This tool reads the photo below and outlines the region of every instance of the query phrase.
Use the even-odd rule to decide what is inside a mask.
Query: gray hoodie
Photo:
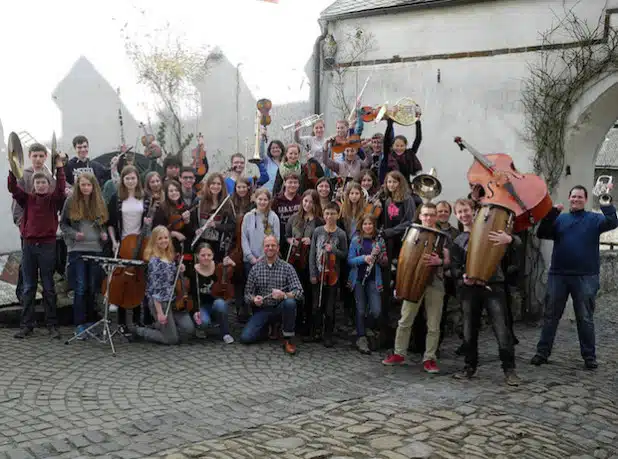
[[[243,259],[246,262],[250,262],[251,256],[258,258],[262,257],[264,253],[263,245],[265,233],[264,222],[264,214],[258,212],[256,208],[246,213],[243,219],[241,237],[242,241]],[[280,224],[279,219],[275,213],[271,210],[268,215],[268,225],[271,230],[270,234],[274,234],[279,242],[280,240]]]

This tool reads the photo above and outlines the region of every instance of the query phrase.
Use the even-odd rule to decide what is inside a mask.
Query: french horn
[[[23,177],[24,161],[24,157],[22,145],[19,136],[14,132],[10,132],[8,139],[8,145],[7,150],[8,154],[8,158],[10,169],[13,174],[18,180]]]
[[[405,97],[398,100],[396,104],[390,107],[389,107],[387,102],[382,105],[375,119],[376,124],[386,118],[392,120],[396,123],[405,126],[410,126],[416,123],[419,118],[418,114],[420,111],[419,106],[415,101],[408,97]]]

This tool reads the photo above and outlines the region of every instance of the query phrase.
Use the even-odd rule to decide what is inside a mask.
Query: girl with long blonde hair
[[[76,327],[75,333],[80,335],[87,327],[87,322],[94,322],[97,318],[95,309],[96,297],[100,290],[101,280],[101,273],[98,264],[85,262],[81,256],[86,255],[101,256],[104,244],[108,238],[105,228],[108,218],[108,213],[99,184],[95,176],[90,173],[82,173],[78,177],[74,186],[72,195],[66,199],[61,215],[60,226],[67,249],[67,272],[69,284],[74,293],[73,312],[73,320]]]
[[[254,192],[253,197],[256,207],[244,215],[241,232],[241,240],[245,270],[247,274],[253,265],[264,255],[263,246],[264,239],[266,235],[275,235],[278,241],[280,240],[280,224],[278,216],[271,210],[272,196],[270,192],[265,188],[260,188]]]
[[[157,320],[154,328],[136,327],[134,333],[134,337],[169,345],[176,344],[182,341],[186,341],[195,334],[195,326],[189,313],[185,308],[181,311],[175,309],[175,281],[177,271],[184,272],[184,265],[181,260],[175,261],[175,254],[169,230],[161,225],[154,228],[143,256],[148,262],[147,296],[151,312]],[[168,312],[168,304],[172,304]]]

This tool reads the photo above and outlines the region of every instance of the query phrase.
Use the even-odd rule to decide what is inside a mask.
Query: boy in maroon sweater
[[[289,173],[284,180],[284,187],[283,192],[274,197],[272,207],[273,212],[278,216],[280,223],[281,244],[280,246],[282,257],[285,259],[289,247],[287,241],[284,236],[287,223],[291,216],[298,212],[302,203],[302,197],[298,192],[300,185],[300,176],[295,173]]]
[[[58,212],[63,202],[66,184],[65,171],[63,165],[65,155],[61,153],[56,158],[57,181],[55,189],[51,190],[49,177],[45,173],[37,172],[32,175],[33,187],[33,193],[28,193],[19,185],[13,173],[9,171],[8,184],[8,189],[17,203],[23,208],[23,216],[20,223],[20,232],[23,240],[22,259],[22,271],[24,279],[20,330],[14,338],[24,338],[33,333],[35,314],[35,298],[39,271],[43,288],[43,303],[45,307],[46,324],[51,338],[60,339],[60,335],[57,328],[56,305],[56,297],[53,276],[55,267],[56,247],[56,236],[58,225]]]

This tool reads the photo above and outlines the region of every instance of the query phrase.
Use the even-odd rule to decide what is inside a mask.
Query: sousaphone
[[[7,150],[8,154],[8,158],[10,169],[15,177],[19,180],[23,177],[24,157],[22,145],[19,136],[14,132],[10,132],[8,139],[8,146]]]

